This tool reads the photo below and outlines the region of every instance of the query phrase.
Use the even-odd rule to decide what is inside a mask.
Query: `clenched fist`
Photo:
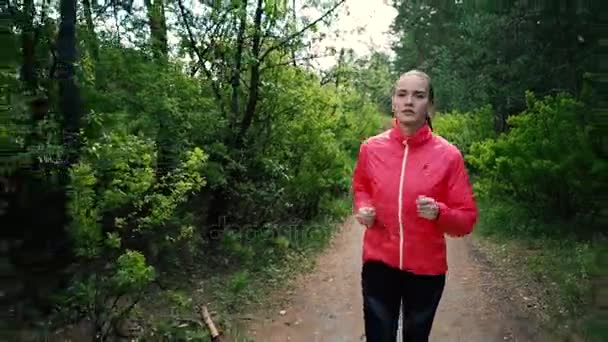
[[[375,209],[371,207],[364,207],[359,209],[357,214],[356,215],[357,220],[363,225],[367,227],[369,227],[373,224],[375,216]]]
[[[435,220],[439,214],[439,206],[436,201],[432,198],[424,196],[418,196],[416,202],[417,208],[417,212],[419,216],[429,220]]]

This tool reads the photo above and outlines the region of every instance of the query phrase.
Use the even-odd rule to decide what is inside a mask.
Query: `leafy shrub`
[[[439,113],[433,120],[433,127],[435,132],[446,139],[453,144],[456,145],[465,156],[469,154],[471,146],[475,143],[483,140],[495,137],[494,124],[494,114],[490,106],[486,106],[477,110],[469,112],[464,112],[454,111],[443,113]]]
[[[70,218],[69,231],[82,271],[75,273],[74,280],[65,297],[60,301],[64,314],[74,319],[83,316],[94,322],[96,338],[102,340],[112,333],[117,321],[126,317],[155,277],[155,269],[146,262],[146,256],[154,260],[159,253],[172,254],[176,243],[190,240],[195,232],[192,223],[179,215],[179,205],[187,201],[189,195],[201,189],[206,184],[203,175],[207,155],[198,147],[186,152],[177,168],[159,178],[156,172],[154,142],[143,137],[131,134],[123,130],[111,130],[102,134],[98,141],[85,141],[81,160],[70,169],[68,213]]]
[[[325,197],[334,198],[348,192],[352,173],[352,157],[358,150],[358,146],[365,137],[377,133],[382,124],[383,116],[376,111],[374,104],[361,99],[355,90],[346,86],[337,88],[330,85],[322,86],[316,77],[291,68],[285,68],[274,73],[274,82],[268,85],[268,96],[262,100],[261,110],[275,113],[268,124],[255,127],[251,134],[250,159],[240,164],[239,179],[232,183],[229,190],[239,206],[232,211],[240,215],[237,219],[250,224],[252,219],[257,220],[260,225],[268,221],[288,220],[294,216],[305,220],[320,214],[323,209],[320,205],[327,202]]]
[[[68,320],[78,320],[83,317],[93,323],[93,339],[97,341],[104,341],[115,332],[116,326],[121,320],[125,319],[141,299],[147,286],[156,278],[154,269],[146,263],[145,257],[139,252],[126,249],[118,258],[105,264],[103,272],[90,273],[86,272],[76,276],[70,287],[62,294],[58,295],[58,300],[60,304],[59,317]]]
[[[593,192],[599,185],[598,179],[602,164],[592,151],[586,125],[580,119],[583,106],[569,95],[564,94],[538,99],[528,92],[526,96],[528,107],[526,111],[509,119],[510,131],[495,139],[489,139],[471,144],[467,161],[483,175],[478,180],[476,190],[483,194],[496,196],[505,195],[510,196],[531,209],[533,213],[539,216],[557,216],[568,219],[576,214],[588,214],[598,209],[591,200]]]

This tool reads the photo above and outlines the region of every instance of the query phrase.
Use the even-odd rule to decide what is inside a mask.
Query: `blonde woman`
[[[367,139],[361,146],[353,176],[354,208],[358,221],[366,227],[363,245],[362,287],[364,307],[365,332],[368,341],[396,341],[400,313],[403,319],[403,340],[420,342],[428,339],[445,284],[447,268],[445,235],[463,236],[471,233],[477,220],[478,212],[462,155],[455,146],[432,132],[430,113],[433,109],[434,95],[429,76],[421,71],[412,70],[400,76],[395,85],[392,96],[393,126],[385,132]]]

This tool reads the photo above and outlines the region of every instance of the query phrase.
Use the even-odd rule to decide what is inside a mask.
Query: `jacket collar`
[[[389,134],[391,138],[399,143],[399,144],[413,146],[421,145],[427,141],[431,138],[433,134],[430,128],[427,123],[426,123],[411,136],[404,135],[398,123],[397,119],[392,119],[392,127]]]

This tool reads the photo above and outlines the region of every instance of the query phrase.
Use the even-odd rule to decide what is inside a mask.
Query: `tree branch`
[[[215,96],[218,102],[219,107],[222,112],[224,111],[223,101],[219,87],[212,77],[211,72],[207,68],[204,63],[205,60],[202,53],[198,48],[195,42],[192,30],[186,18],[186,10],[183,4],[183,0],[178,0],[178,5],[180,9],[181,16],[187,31],[190,42],[190,46],[197,56],[199,60],[199,64],[205,73],[210,82]]]
[[[292,64],[298,61],[308,61],[320,58],[329,57],[331,57],[335,55],[333,54],[326,54],[324,55],[313,55],[297,58],[293,58],[283,62],[275,64],[265,65],[263,69],[262,67],[262,71],[263,71],[276,67]]]
[[[200,55],[205,56],[209,53],[214,46],[214,39],[218,34],[222,26],[221,25],[225,20],[228,15],[233,9],[228,10],[224,11],[219,19],[213,22],[213,24],[209,26],[205,25],[206,29],[204,33],[209,35],[209,42],[205,48],[201,51]],[[192,15],[191,11],[189,11],[184,8],[185,14]],[[182,5],[183,7],[183,2]],[[181,7],[180,10],[181,12]]]
[[[340,0],[329,10],[321,16],[300,30],[290,35],[275,45],[272,46],[265,51],[260,57],[260,61],[264,60],[268,55],[271,52],[283,46],[293,39],[299,36],[322,20],[333,12],[347,0]]]

